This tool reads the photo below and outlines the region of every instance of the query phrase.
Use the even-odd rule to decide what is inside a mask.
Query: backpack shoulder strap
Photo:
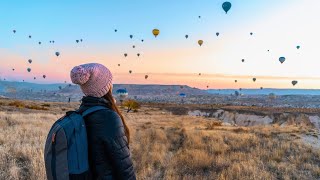
[[[107,107],[101,106],[95,106],[93,107],[92,107],[86,110],[81,113],[83,117],[84,117],[94,112],[105,109],[109,109]]]

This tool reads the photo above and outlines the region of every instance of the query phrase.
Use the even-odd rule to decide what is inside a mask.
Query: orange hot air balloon
[[[152,32],[155,37],[156,37],[160,34],[160,30],[158,29],[153,29],[153,31]]]
[[[201,47],[203,43],[203,40],[198,40],[198,43]]]

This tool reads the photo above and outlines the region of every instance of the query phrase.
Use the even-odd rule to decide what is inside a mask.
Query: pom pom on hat
[[[72,70],[70,75],[71,77],[71,81],[75,84],[82,85],[84,84],[89,80],[90,76],[90,72],[89,72],[84,68],[81,66],[75,66]]]

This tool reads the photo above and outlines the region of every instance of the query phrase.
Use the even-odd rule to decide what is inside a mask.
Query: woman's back
[[[82,99],[82,103],[80,109],[82,111],[94,106],[105,106],[109,108],[109,109],[103,110],[98,111],[91,114],[85,118],[87,132],[89,152],[89,157],[90,169],[93,179],[135,179],[135,175],[129,149],[128,142],[125,132],[123,124],[118,114],[110,108],[110,103],[106,99],[102,98],[93,97],[87,96]]]

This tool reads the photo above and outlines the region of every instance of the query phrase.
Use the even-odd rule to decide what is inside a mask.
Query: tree
[[[130,99],[130,100],[125,101],[123,104],[123,106],[127,108],[127,113],[128,113],[132,110],[138,110],[140,107],[140,105],[137,101],[133,100]]]

